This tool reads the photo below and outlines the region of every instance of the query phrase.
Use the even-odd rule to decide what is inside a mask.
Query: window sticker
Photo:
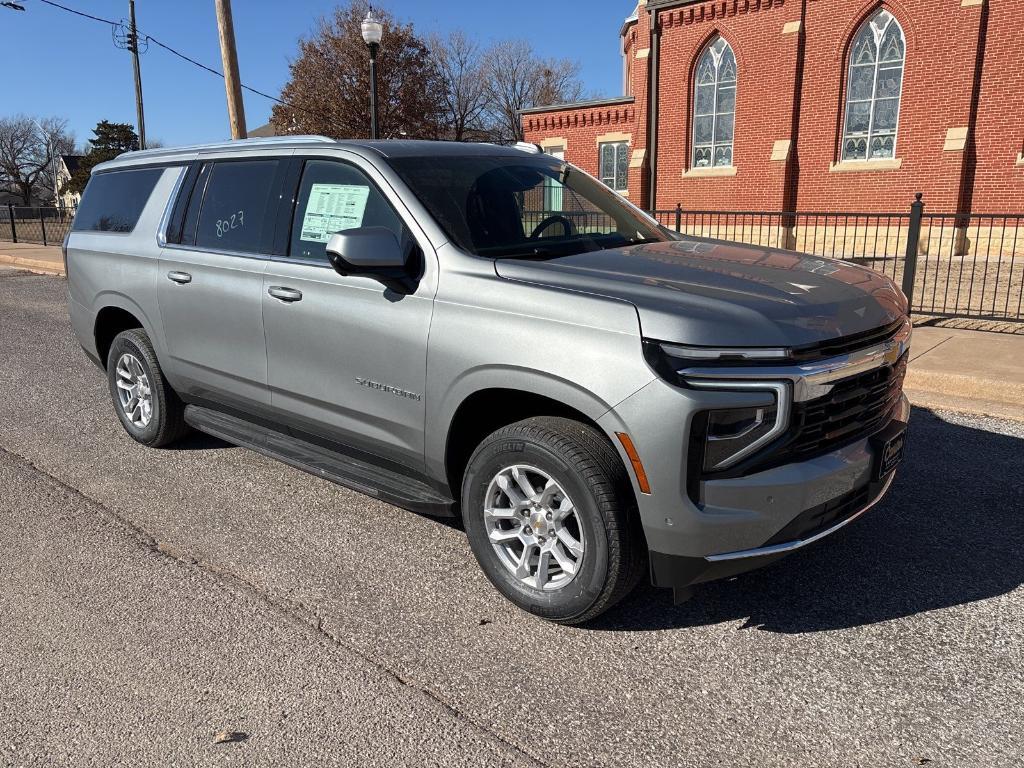
[[[332,235],[343,230],[361,227],[363,220],[370,190],[368,186],[322,183],[313,183],[302,224],[300,237],[302,241],[323,243],[327,243]]]

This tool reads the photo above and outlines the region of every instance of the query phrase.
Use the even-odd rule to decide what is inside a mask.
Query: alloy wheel
[[[488,538],[502,565],[523,584],[535,589],[549,591],[561,589],[571,582],[580,571],[585,549],[582,522],[570,498],[558,482],[545,472],[535,467],[524,465],[512,465],[501,470],[491,479],[485,498],[484,519]]]
[[[139,428],[146,428],[152,419],[153,407],[152,392],[148,375],[137,357],[129,353],[123,353],[117,361],[115,372],[118,398],[124,413],[131,424]]]

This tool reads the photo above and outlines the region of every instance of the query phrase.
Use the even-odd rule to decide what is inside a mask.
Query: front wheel
[[[521,608],[544,619],[567,624],[582,623],[601,614],[625,596],[642,576],[644,563],[643,536],[628,475],[612,445],[589,425],[563,418],[535,417],[504,427],[483,440],[471,458],[464,477],[462,499],[463,517],[470,545],[487,577],[501,593]]]

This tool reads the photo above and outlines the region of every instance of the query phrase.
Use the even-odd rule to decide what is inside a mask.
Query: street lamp
[[[376,59],[383,32],[383,24],[375,18],[371,7],[361,26],[363,40],[369,48],[370,58],[370,81],[371,117],[371,139],[379,139],[378,118],[378,104]]]

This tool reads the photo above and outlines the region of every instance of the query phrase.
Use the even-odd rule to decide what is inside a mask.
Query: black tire
[[[111,344],[106,363],[108,386],[116,413],[127,433],[136,441],[150,447],[164,447],[174,442],[190,431],[184,421],[184,404],[165,380],[155,352],[147,334],[141,329],[132,329],[119,333]],[[132,422],[121,403],[118,391],[116,370],[118,362],[124,354],[130,354],[138,360],[148,380],[152,404],[152,415],[147,425],[141,426]]]
[[[564,417],[533,417],[505,427],[486,437],[470,458],[462,484],[462,514],[470,545],[484,573],[497,589],[519,607],[543,619],[564,624],[581,624],[603,613],[627,595],[643,576],[646,563],[646,548],[632,487],[622,462],[607,438],[588,425]],[[585,550],[574,578],[561,588],[546,591],[524,583],[504,564],[491,544],[484,515],[489,485],[499,472],[515,465],[532,466],[545,473],[567,492],[578,517]]]

